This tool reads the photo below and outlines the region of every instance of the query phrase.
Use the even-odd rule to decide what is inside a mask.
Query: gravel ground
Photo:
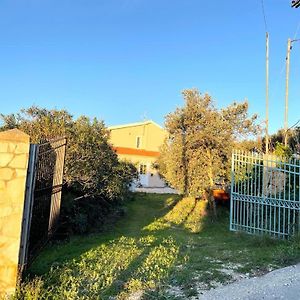
[[[247,299],[248,300],[258,300],[263,299],[265,300],[274,299],[300,300],[300,264],[296,265],[273,271],[263,276],[246,279],[211,290],[203,293],[198,299],[229,300]]]
[[[155,188],[143,187],[141,188],[135,188],[134,191],[135,192],[151,193],[164,194],[178,194],[178,192],[176,190],[169,187]]]

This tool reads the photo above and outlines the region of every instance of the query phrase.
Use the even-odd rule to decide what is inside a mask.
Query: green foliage
[[[285,146],[281,143],[280,142],[276,142],[276,144],[274,154],[279,157],[282,158],[287,159],[291,158],[293,153],[292,152],[291,148],[289,146]]]
[[[61,222],[69,224],[69,230],[74,233],[82,234],[90,232],[96,232],[100,230],[107,226],[112,222],[120,218],[120,216],[124,215],[124,208],[120,204],[121,201],[115,202],[117,201],[111,202],[104,198],[99,197],[76,197],[76,194],[71,193],[67,190],[63,195],[63,199],[61,209]],[[130,199],[130,195],[128,194],[126,199]]]
[[[201,95],[198,90],[186,90],[182,93],[186,104],[181,108],[177,108],[174,112],[167,115],[165,125],[170,137],[165,142],[161,150],[161,155],[159,159],[160,172],[170,184],[182,193],[186,195],[198,196],[211,189],[215,182],[221,178],[228,178],[229,172],[231,152],[234,144],[249,135],[257,132],[258,128],[255,124],[256,116],[248,116],[248,102],[239,103],[235,103],[223,109],[219,110],[216,108],[209,94]]]
[[[297,126],[292,128],[288,129],[287,134],[287,142],[288,146],[292,152],[299,155],[300,153],[300,127],[298,126]],[[279,129],[276,133],[270,136],[270,147],[271,151],[275,151],[276,148],[278,143],[283,145],[285,138],[285,133],[284,129]]]
[[[22,109],[19,113],[15,114],[5,115],[1,114],[1,117],[3,125],[1,127],[1,131],[9,129],[18,128],[26,133],[30,135],[32,143],[37,143],[44,142],[51,139],[64,136],[68,136],[68,133],[72,125],[73,120],[71,115],[67,111],[63,110],[55,110],[57,109],[49,110],[45,109],[34,106],[27,109]]]
[[[175,204],[173,208],[166,215],[161,218],[157,219],[153,222],[142,229],[144,230],[153,231],[162,230],[174,226],[182,225],[186,229],[191,232],[196,233],[200,232],[203,228],[204,222],[207,216],[207,201],[199,201],[194,198],[190,197],[189,198],[185,198]]]
[[[239,150],[247,152],[252,152],[254,151],[263,152],[262,141],[259,139],[254,140],[248,139],[250,140],[244,140],[235,142],[234,147],[237,150]]]
[[[35,277],[31,282],[25,283],[21,283],[17,288],[15,294],[11,297],[7,299],[10,300],[20,300],[18,299],[27,300],[39,300],[41,295],[41,294],[45,294],[47,293],[43,290],[44,286],[44,282],[39,277]]]
[[[283,244],[278,247],[276,253],[274,253],[274,257],[277,262],[278,263],[282,265],[288,265],[295,264],[299,262],[300,244],[300,236],[295,237],[289,241],[287,241],[285,245]]]
[[[72,216],[70,222],[74,231],[75,232],[81,234],[86,233],[88,230],[88,212],[86,213],[79,212],[79,213],[72,215],[73,214],[68,214],[68,216]]]

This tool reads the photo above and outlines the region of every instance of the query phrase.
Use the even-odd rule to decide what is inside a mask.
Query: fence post
[[[55,190],[51,197],[51,203],[49,219],[48,233],[50,237],[54,232],[57,226],[60,212],[61,201],[62,189],[64,170],[64,166],[66,150],[66,146],[67,140],[64,138],[56,142],[58,143],[55,150],[56,154],[56,160],[55,165],[52,185]]]
[[[29,237],[32,214],[32,210],[34,199],[35,174],[36,164],[38,151],[38,147],[35,143],[30,145],[29,158],[27,176],[26,183],[26,187],[24,207],[22,226],[21,240],[20,244],[19,261],[20,276],[26,267],[28,260]]]
[[[29,153],[30,139],[28,135],[17,129],[13,129],[4,132],[0,132],[0,297],[7,294],[11,294],[15,291],[18,275],[18,265],[22,223],[24,204]]]
[[[233,223],[232,225],[233,219],[233,215],[232,217],[233,211],[233,201],[234,183],[234,175],[235,177],[234,170],[234,165],[235,153],[234,149],[232,153],[231,170],[231,182],[230,199],[230,230],[233,230]]]

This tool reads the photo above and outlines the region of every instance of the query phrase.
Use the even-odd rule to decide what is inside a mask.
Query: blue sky
[[[260,0],[218,0],[212,1],[193,0],[0,0],[0,113],[10,113],[33,104],[49,108],[65,108],[76,117],[82,114],[103,119],[107,125],[139,121],[146,117],[162,124],[166,114],[182,104],[181,90],[188,88],[197,88],[212,95],[219,107],[248,98],[250,105],[250,112],[259,114],[263,120],[265,113],[265,30]],[[298,28],[300,39],[300,9],[291,9],[289,0],[264,0],[268,27],[270,34],[270,128],[273,132],[283,126],[286,45],[288,36],[293,38]],[[291,125],[300,119],[300,43],[295,43],[291,54],[291,66],[289,124]]]

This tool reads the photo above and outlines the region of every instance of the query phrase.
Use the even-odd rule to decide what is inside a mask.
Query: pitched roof
[[[160,125],[151,120],[145,120],[147,121],[139,122],[131,123],[120,125],[109,126],[108,129],[111,130],[123,128],[130,127],[142,126],[145,125],[152,124],[160,128],[161,129],[163,129]]]

